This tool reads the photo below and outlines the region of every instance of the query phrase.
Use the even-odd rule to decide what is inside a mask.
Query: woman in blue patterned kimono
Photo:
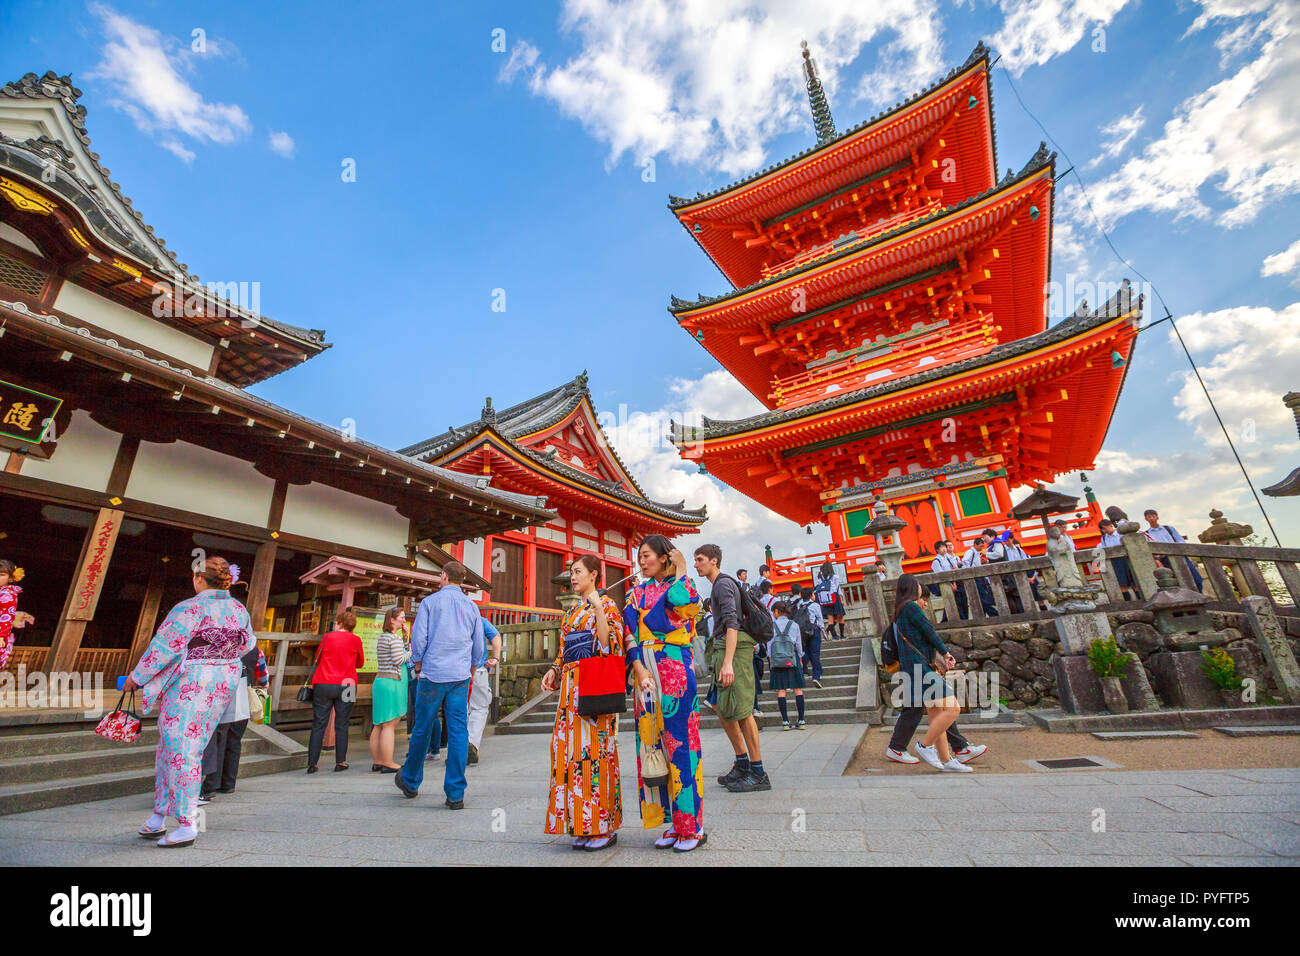
[[[172,609],[124,684],[125,691],[142,690],[144,714],[157,709],[160,738],[156,754],[154,813],[137,832],[144,838],[157,838],[160,848],[192,845],[196,837],[195,819],[202,776],[201,766],[204,749],[237,687],[242,669],[241,657],[256,646],[248,612],[228,591],[235,578],[225,558],[209,557],[202,570],[193,574],[194,597],[181,601]],[[180,827],[168,835],[166,831],[166,817],[175,816]]]
[[[702,825],[702,766],[696,681],[692,657],[692,638],[701,600],[691,579],[678,573],[687,566],[683,555],[662,535],[649,535],[641,544],[638,554],[639,569],[647,582],[633,588],[624,611],[626,654],[633,668],[640,808],[643,826],[650,830],[671,822],[654,846],[687,853],[706,840]],[[643,757],[651,748],[661,750],[668,766],[668,785],[649,788],[642,777]]]

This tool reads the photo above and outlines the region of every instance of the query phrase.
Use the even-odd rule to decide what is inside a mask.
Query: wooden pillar
[[[132,642],[128,657],[127,667],[132,668],[144,652],[153,635],[161,603],[166,565],[160,560],[155,563],[150,572],[145,595],[138,617]]]
[[[254,631],[262,630],[278,547],[274,540],[261,543],[257,550],[249,583],[247,606]]]
[[[109,508],[100,508],[93,524],[87,530],[69,589],[43,670],[47,674],[71,671],[88,622],[93,619],[124,512]]]
[[[4,468],[4,472],[10,474],[17,474],[21,471],[26,455],[16,451],[10,451]]]

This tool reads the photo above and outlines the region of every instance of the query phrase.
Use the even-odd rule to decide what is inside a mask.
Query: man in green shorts
[[[712,588],[710,602],[713,615],[712,629],[706,651],[714,684],[718,689],[716,710],[735,754],[735,763],[730,772],[718,778],[719,783],[732,792],[770,791],[772,785],[762,766],[757,723],[753,715],[756,697],[755,673],[752,664],[755,642],[742,628],[743,618],[741,587],[736,580],[720,572],[721,549],[715,544],[703,544],[694,551],[696,573],[710,581]]]

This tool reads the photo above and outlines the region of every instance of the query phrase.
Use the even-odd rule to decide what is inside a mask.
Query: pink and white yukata
[[[156,711],[160,738],[156,756],[154,812],[161,816],[174,816],[183,828],[194,825],[202,774],[202,754],[231,697],[237,690],[242,669],[240,658],[256,645],[247,609],[227,591],[210,589],[177,604],[166,617],[130,677],[142,689],[144,714]]]
[[[17,608],[17,598],[22,589],[15,584],[0,586],[0,669],[6,667],[12,654],[14,643],[14,636],[13,631],[18,613]]]

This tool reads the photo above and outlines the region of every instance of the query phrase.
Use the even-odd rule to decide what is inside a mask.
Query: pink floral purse
[[[114,710],[103,717],[94,730],[95,734],[110,740],[127,743],[135,742],[141,735],[141,720],[134,711],[135,703],[135,694],[132,690],[127,710],[122,708],[127,693],[122,693]]]

